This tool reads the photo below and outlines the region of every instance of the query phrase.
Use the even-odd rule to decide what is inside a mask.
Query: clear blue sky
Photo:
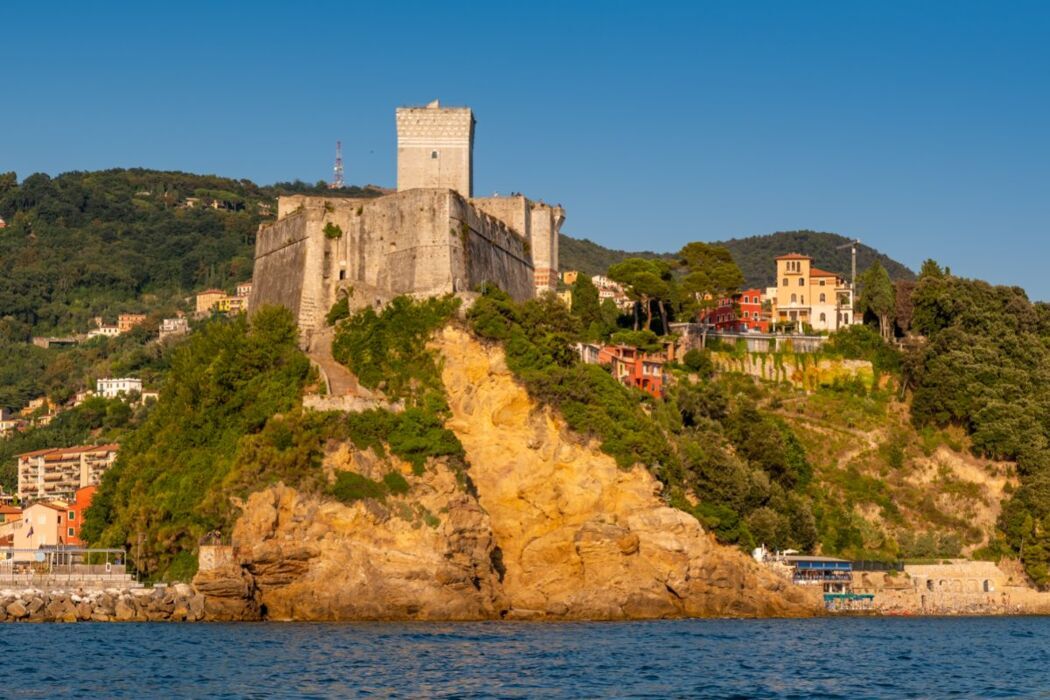
[[[685,243],[808,227],[855,236],[913,267],[930,255],[960,274],[1026,287],[1034,299],[1050,297],[1050,2],[722,2],[718,3],[566,2],[398,2],[382,3],[29,3],[0,5],[0,49],[4,57],[0,114],[0,169],[20,174],[132,166],[219,174],[259,181],[328,179],[335,139],[343,140],[348,183],[395,184],[394,106],[434,100],[473,107],[476,115],[475,183],[478,193],[519,191],[567,206],[566,232],[619,248],[673,250]]]

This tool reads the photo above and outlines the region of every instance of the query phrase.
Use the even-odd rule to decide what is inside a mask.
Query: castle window
[[[438,151],[435,150],[431,152],[431,158],[433,159],[437,159],[439,154]]]
[[[825,303],[826,299],[826,295],[823,293],[822,292],[819,296],[819,299],[820,303]]]
[[[800,286],[804,286],[805,282],[804,278],[799,277],[798,284]]]
[[[784,278],[783,281],[782,286],[788,286],[789,282],[788,278]]]

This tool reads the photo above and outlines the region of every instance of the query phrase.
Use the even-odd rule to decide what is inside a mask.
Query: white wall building
[[[122,394],[126,396],[134,392],[142,394],[142,380],[137,378],[101,378],[97,380],[96,389],[97,393],[106,398],[116,398]]]

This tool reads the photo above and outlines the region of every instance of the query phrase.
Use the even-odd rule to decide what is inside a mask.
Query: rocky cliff
[[[625,471],[589,442],[571,433],[557,415],[536,406],[507,370],[501,349],[483,346],[462,330],[447,328],[434,342],[444,361],[442,374],[453,415],[449,425],[464,445],[470,465],[467,485],[443,463],[432,460],[420,477],[406,464],[344,445],[328,452],[326,470],[348,469],[373,478],[397,468],[411,485],[407,494],[343,505],[277,485],[250,496],[234,531],[238,562],[225,570],[201,573],[195,583],[208,594],[208,616],[219,619],[266,616],[272,619],[631,619],[690,616],[795,616],[815,614],[820,608],[816,594],[793,586],[759,566],[738,550],[718,545],[693,517],[667,506],[660,496],[660,483],[641,466]]]

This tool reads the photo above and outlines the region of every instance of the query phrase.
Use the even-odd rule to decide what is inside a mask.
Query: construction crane
[[[851,291],[855,292],[855,287],[857,271],[856,263],[857,247],[862,242],[858,239],[855,239],[850,242],[836,247],[838,249],[851,248]]]

